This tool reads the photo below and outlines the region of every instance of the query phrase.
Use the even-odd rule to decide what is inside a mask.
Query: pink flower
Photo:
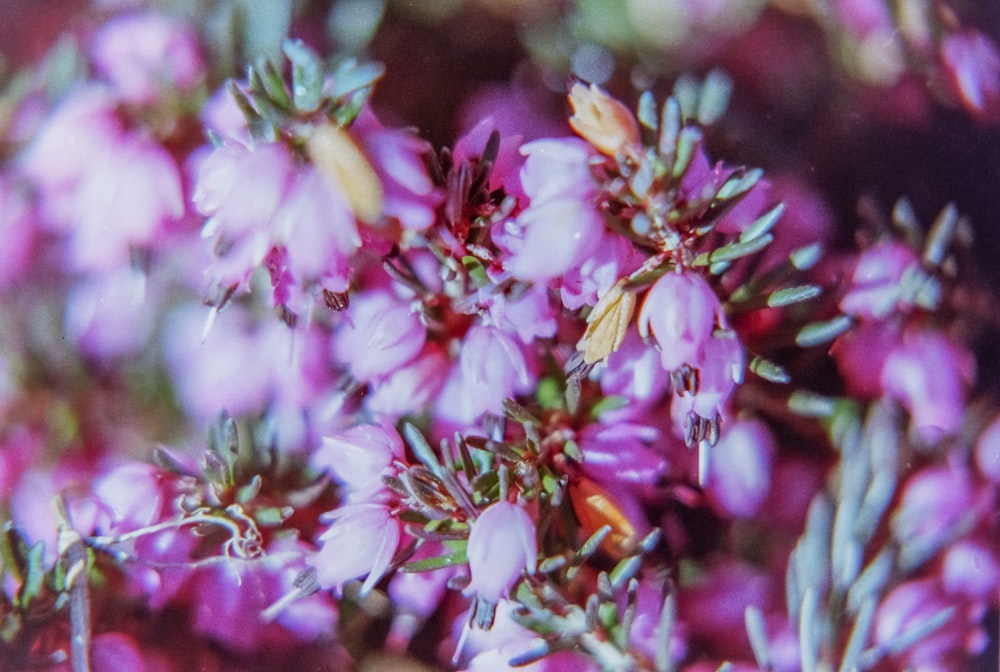
[[[394,218],[406,229],[425,230],[435,222],[437,207],[442,200],[442,195],[430,179],[423,156],[431,150],[430,144],[408,131],[384,128],[371,111],[366,108],[351,127],[351,134],[358,139],[380,180],[384,190],[383,211],[386,216]]]
[[[658,445],[663,439],[655,428],[629,424],[619,421],[612,424],[591,424],[578,434],[577,439],[584,457],[583,470],[590,477],[603,483],[625,483],[632,487],[652,492],[657,484],[666,476],[670,464],[663,454],[662,446]]]
[[[204,77],[204,66],[194,35],[185,27],[158,13],[150,12],[116,17],[105,24],[95,37],[91,50],[92,59],[99,74],[112,84],[115,94],[128,103],[149,104],[158,102],[167,92],[188,91]]]
[[[585,262],[598,248],[604,226],[600,213],[591,205],[575,198],[554,198],[533,204],[519,214],[516,220],[505,225],[510,235],[502,238],[498,242],[511,250],[504,262],[504,267],[516,278],[535,281],[542,281],[558,277]]]
[[[0,173],[0,237],[5,241],[0,251],[0,290],[5,289],[21,278],[29,268],[33,256],[32,252],[35,244],[37,227],[36,216],[29,203],[26,192],[23,188],[7,175]]]
[[[967,30],[944,36],[940,49],[940,56],[945,73],[951,86],[962,105],[979,119],[994,120],[1000,115],[1000,52],[992,41],[980,32],[973,30]]]
[[[538,551],[534,524],[526,512],[519,506],[502,500],[487,507],[472,524],[467,551],[472,582],[463,591],[465,595],[478,595],[481,599],[496,603],[506,595],[525,569],[531,575],[535,571]]]
[[[572,310],[578,309],[585,305],[596,305],[599,297],[604,295],[619,279],[628,275],[639,267],[645,258],[628,240],[621,236],[603,230],[598,248],[579,263],[569,268],[563,275],[560,281],[560,296],[564,306]]]
[[[334,359],[346,364],[357,379],[363,381],[390,375],[402,366],[413,360],[423,347],[426,339],[426,330],[419,318],[408,305],[385,291],[376,290],[360,293],[352,299],[347,315],[348,319],[335,334],[332,342]]]
[[[670,371],[678,369],[685,364],[695,366],[704,360],[706,344],[710,341],[717,326],[725,328],[725,319],[720,301],[714,291],[700,275],[688,272],[668,272],[659,279],[647,293],[639,313],[638,322],[640,334],[646,338],[651,332],[660,348],[661,363],[664,369]]]
[[[376,383],[373,391],[366,399],[367,407],[374,413],[381,417],[396,418],[409,414],[420,414],[436,399],[447,379],[450,363],[449,359],[441,347],[435,344],[428,343],[415,358]]]
[[[912,248],[902,242],[885,241],[863,251],[859,256],[852,275],[851,287],[841,300],[840,307],[845,314],[873,320],[882,319],[897,311],[910,307],[913,297],[904,294],[909,288],[904,280],[909,276],[920,271],[920,260]]]
[[[73,226],[77,214],[74,201],[77,187],[92,170],[95,158],[111,153],[120,143],[123,130],[114,110],[114,104],[104,89],[94,86],[81,89],[68,96],[44,123],[24,155],[22,167],[26,175],[41,189],[40,208],[43,222],[55,228],[69,229]]]
[[[345,582],[368,575],[361,588],[362,593],[368,593],[378,582],[389,568],[401,538],[401,522],[392,515],[388,506],[374,503],[358,503],[339,507],[327,517],[333,523],[318,539],[320,546],[319,551],[307,559],[307,563],[317,569],[317,581],[321,587],[341,589]]]
[[[128,266],[124,266],[107,274],[81,280],[69,290],[66,303],[66,329],[69,335],[74,338],[85,353],[101,360],[107,360],[134,352],[145,345],[152,330],[154,311],[147,298],[147,278],[143,273]]]
[[[934,332],[921,332],[905,335],[903,343],[889,354],[881,373],[881,383],[884,394],[900,402],[910,413],[912,429],[925,441],[932,442],[944,435],[952,434],[960,429],[964,417],[966,387],[973,383],[975,375],[975,363],[971,354],[941,334]]]
[[[888,646],[897,638],[927,623],[946,609],[955,608],[955,612],[945,624],[921,638],[899,655],[898,664],[905,669],[966,670],[967,657],[981,652],[987,641],[976,619],[951,597],[944,593],[937,579],[932,578],[912,581],[899,585],[883,599],[876,612],[873,633],[874,644]]]
[[[948,540],[950,535],[971,516],[976,516],[976,505],[973,489],[968,474],[945,467],[931,467],[918,472],[907,481],[892,519],[893,533],[900,543],[931,549]]]
[[[576,138],[552,138],[533,141],[522,146],[521,153],[527,157],[521,172],[521,180],[524,191],[532,204],[563,198],[569,198],[586,203],[598,195],[598,186],[591,173],[590,159],[598,154],[587,142]]]
[[[626,397],[630,402],[625,408],[611,412],[615,418],[627,415],[631,417],[638,415],[658,402],[669,388],[670,381],[667,371],[659,365],[660,355],[654,347],[643,342],[636,332],[629,330],[621,347],[608,357],[607,364],[600,378],[601,391],[606,395],[616,395]]]
[[[380,476],[388,472],[394,461],[403,459],[404,454],[402,441],[395,429],[388,425],[358,425],[323,439],[319,448],[311,457],[311,466],[328,471],[350,491],[352,500],[357,501],[367,496],[376,494],[384,489]]]
[[[709,473],[706,488],[710,501],[725,514],[737,517],[750,517],[756,513],[766,498],[772,484],[772,463],[777,449],[775,440],[767,426],[757,420],[747,420],[725,425],[718,444],[711,448]]]
[[[901,338],[897,327],[884,321],[866,321],[838,337],[831,348],[830,353],[834,358],[839,372],[851,394],[866,398],[877,398],[881,393],[881,373],[890,354],[900,346]]]
[[[980,473],[995,484],[1000,483],[1000,415],[990,423],[980,436],[975,447],[975,461]]]
[[[496,327],[474,326],[466,333],[457,365],[453,370],[439,401],[438,410],[444,417],[465,423],[472,423],[485,413],[502,414],[504,399],[514,397],[515,393],[527,390],[533,382],[529,375],[525,358],[518,344],[508,335]]]
[[[1000,571],[995,544],[987,544],[977,540],[967,539],[949,546],[942,559],[941,574],[942,584],[947,594],[963,596],[967,599],[991,602],[995,599],[997,588],[1000,583]]]
[[[336,292],[347,291],[349,277],[348,258],[362,245],[351,208],[318,171],[310,167],[304,167],[300,171],[273,222],[274,244],[283,245],[287,255],[287,270],[300,285],[316,280],[326,289]]]

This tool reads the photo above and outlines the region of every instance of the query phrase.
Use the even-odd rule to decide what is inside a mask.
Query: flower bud
[[[662,367],[667,370],[676,370],[685,364],[694,365],[702,361],[706,345],[711,339],[717,324],[724,327],[725,323],[720,301],[714,291],[700,275],[686,272],[678,273],[671,272],[664,275],[650,288],[643,302],[638,319],[640,334],[646,338],[651,332],[660,348]]]
[[[629,146],[639,143],[639,130],[637,121],[631,111],[624,105],[611,97],[596,85],[587,86],[579,81],[572,86],[568,99],[575,113],[568,122],[576,132],[604,154],[613,157],[621,153]]]
[[[521,576],[521,571],[526,569],[530,575],[535,571],[537,559],[537,544],[535,526],[528,514],[520,506],[501,500],[485,509],[471,526],[467,553],[471,577],[471,581],[464,591],[465,596],[475,594],[485,601],[496,602],[506,596],[513,585]]]

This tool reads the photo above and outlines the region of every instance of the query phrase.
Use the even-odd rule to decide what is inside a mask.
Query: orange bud
[[[569,484],[569,494],[571,503],[579,521],[582,531],[589,536],[605,525],[611,525],[611,532],[601,544],[601,549],[617,560],[629,554],[636,546],[639,540],[638,532],[622,511],[619,503],[611,494],[593,481],[584,476]]]
[[[569,98],[574,113],[568,122],[577,133],[605,155],[615,157],[629,146],[639,143],[639,130],[637,121],[631,111],[622,103],[612,98],[600,88],[592,84],[588,86],[580,82],[575,82],[571,88]]]
[[[315,128],[306,141],[306,149],[310,158],[323,175],[327,178],[328,183],[345,197],[359,220],[370,224],[377,223],[382,214],[383,200],[383,189],[377,174],[362,151],[346,131],[332,123]]]

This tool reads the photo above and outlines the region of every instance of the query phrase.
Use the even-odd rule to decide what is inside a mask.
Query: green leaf
[[[735,260],[755,253],[761,250],[771,243],[773,239],[773,235],[769,233],[749,241],[732,243],[708,252],[704,252],[697,256],[692,263],[693,266],[706,266]]]
[[[714,68],[708,74],[702,84],[698,102],[697,117],[700,124],[707,126],[712,124],[722,117],[728,107],[733,86],[732,80],[720,70]]]
[[[29,606],[34,599],[40,595],[44,584],[45,571],[44,566],[44,542],[39,541],[30,548],[26,558],[27,562],[22,583],[15,602],[22,608]]]
[[[352,93],[369,89],[384,75],[385,67],[381,63],[371,62],[359,63],[353,59],[347,59],[339,64],[333,74],[333,84],[327,95],[334,99],[339,99]]]
[[[809,270],[819,261],[822,256],[822,246],[818,243],[815,243],[799,248],[790,253],[789,259],[795,269],[802,271]]]
[[[563,446],[563,451],[564,455],[579,464],[582,464],[584,460],[584,456],[578,445],[574,440],[570,439],[565,442]]]
[[[658,123],[655,98],[651,92],[647,90],[642,93],[639,99],[637,117],[640,123],[647,128],[655,132],[658,128]]]
[[[676,155],[671,173],[674,179],[678,179],[682,177],[689,167],[690,163],[694,156],[696,149],[702,138],[701,131],[695,127],[689,126],[682,129],[679,134],[676,147]]]
[[[411,448],[416,458],[435,474],[441,473],[441,466],[430,445],[417,427],[411,423],[407,422],[403,426],[403,435],[408,444]]]
[[[286,40],[283,45],[283,51],[292,64],[292,96],[295,108],[300,112],[309,113],[316,111],[319,107],[322,99],[324,83],[324,68],[320,57],[300,40]]]
[[[790,382],[790,377],[783,368],[771,361],[761,357],[755,356],[748,367],[753,373],[762,378],[771,382],[783,384]]]
[[[602,398],[591,408],[590,414],[592,418],[597,419],[603,414],[607,412],[622,409],[629,405],[629,398],[619,395],[610,395]]]
[[[805,285],[780,289],[773,292],[768,296],[767,303],[768,307],[782,307],[809,300],[818,297],[822,291],[820,287],[816,285]]]
[[[811,323],[804,326],[797,334],[795,340],[796,344],[801,347],[811,347],[827,343],[831,341],[851,328],[853,322],[849,316],[840,315],[828,321]]]
[[[750,191],[760,180],[763,176],[763,170],[756,168],[742,172],[737,172],[729,177],[717,193],[715,198],[718,200],[729,200],[741,196]]]
[[[489,285],[490,281],[482,264],[478,258],[470,255],[462,256],[462,263],[474,285],[478,288],[482,288]]]
[[[420,560],[403,564],[399,569],[403,572],[410,573],[417,573],[431,571],[453,566],[466,564],[468,560],[466,549],[466,544],[463,542],[462,548],[449,555],[439,556]]]
[[[779,203],[758,218],[745,230],[740,234],[739,238],[740,242],[747,242],[755,239],[767,233],[769,233],[783,213],[786,207],[784,203]]]

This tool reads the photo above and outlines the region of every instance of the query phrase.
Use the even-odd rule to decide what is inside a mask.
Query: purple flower
[[[436,210],[443,197],[428,175],[423,155],[430,151],[430,144],[408,131],[384,128],[371,111],[366,108],[351,127],[351,132],[359,141],[376,172],[384,190],[383,213],[397,220],[403,228],[423,231],[435,222]]]
[[[578,434],[577,439],[584,457],[583,472],[592,478],[606,484],[614,482],[626,484],[652,493],[661,479],[665,476],[670,465],[662,453],[662,447],[655,444],[663,440],[656,428],[618,422],[611,424],[591,424]]]
[[[636,332],[628,331],[621,347],[608,357],[606,367],[601,374],[600,381],[602,392],[606,395],[617,395],[625,397],[631,402],[622,409],[609,412],[616,418],[623,416],[633,417],[642,413],[658,402],[669,388],[669,375],[659,363],[660,356],[655,348],[643,342]]]
[[[304,167],[299,173],[273,222],[273,237],[275,244],[282,245],[287,255],[287,271],[301,284],[317,280],[324,289],[335,292],[347,291],[349,277],[348,258],[362,245],[354,217],[349,205],[318,171],[310,167]]]
[[[1000,415],[992,421],[982,433],[977,441],[975,448],[975,461],[980,473],[995,484],[1000,483]]]
[[[659,346],[662,367],[669,371],[678,369],[685,364],[696,366],[705,360],[705,348],[712,339],[716,327],[725,328],[725,319],[719,299],[707,282],[698,274],[686,272],[668,272],[655,282],[647,293],[638,316],[639,333],[645,338],[652,334]]]
[[[152,329],[154,314],[147,297],[147,279],[144,273],[125,266],[110,273],[81,280],[70,289],[66,302],[66,329],[69,335],[76,340],[84,352],[101,360],[107,360],[134,352],[145,345]]]
[[[598,301],[598,297],[602,296],[621,278],[626,276],[638,268],[646,258],[628,240],[619,235],[604,231],[597,249],[580,263],[569,268],[560,280],[560,295],[564,306],[572,310],[578,309],[585,305],[595,305]]]
[[[495,327],[477,326],[472,327],[466,334],[462,344],[458,362],[445,386],[437,408],[443,417],[466,423],[472,423],[485,413],[501,414],[503,410],[503,400],[529,388],[534,380],[529,375],[524,355],[518,344],[507,334]]]
[[[0,236],[4,242],[0,250],[0,289],[5,289],[20,279],[30,267],[35,244],[37,223],[35,214],[31,208],[25,190],[6,174],[0,173]]]
[[[272,244],[271,222],[285,199],[296,173],[293,158],[285,147],[279,144],[264,144],[249,148],[237,143],[219,146],[198,161],[196,168],[196,185],[192,200],[199,213],[210,217],[204,224],[203,236],[212,239],[218,258],[209,271],[217,283],[223,286],[238,285],[246,288],[251,271],[262,263]]]
[[[530,345],[537,338],[549,338],[555,335],[557,327],[554,309],[550,302],[548,289],[541,285],[533,285],[514,299],[501,292],[491,291],[492,286],[480,291],[481,299],[479,306],[488,309],[490,323],[508,333],[516,334],[523,344]]]
[[[904,487],[892,521],[892,528],[895,536],[901,543],[915,545],[921,548],[932,548],[948,540],[959,527],[969,521],[969,516],[976,516],[976,505],[973,489],[968,474],[945,467],[931,467],[918,472],[909,479]]]
[[[311,466],[329,471],[337,481],[349,490],[353,501],[358,501],[368,496],[376,494],[384,489],[380,476],[388,472],[394,461],[403,459],[404,454],[402,441],[395,429],[388,425],[358,425],[323,439],[319,448],[311,457]]]
[[[524,191],[532,204],[567,198],[583,203],[594,199],[598,194],[598,186],[591,173],[590,160],[597,155],[593,147],[578,138],[539,139],[521,146],[521,153],[527,157],[521,172],[521,180]]]
[[[341,589],[345,582],[367,575],[361,589],[362,593],[368,593],[386,573],[395,554],[401,537],[401,522],[392,513],[387,505],[372,503],[357,503],[340,507],[327,516],[332,525],[318,538],[320,547],[318,552],[308,558],[307,563],[317,569],[317,581],[321,587]]]
[[[745,420],[726,425],[717,444],[711,449],[709,473],[706,488],[710,501],[724,513],[736,517],[750,517],[756,513],[766,498],[772,484],[772,462],[777,449],[775,440],[767,426],[757,420]]]
[[[995,599],[997,588],[1000,583],[1000,571],[995,544],[989,544],[973,539],[967,539],[951,545],[944,554],[941,565],[941,577],[944,590],[951,595],[960,595],[969,600],[991,602]]]
[[[531,575],[535,571],[538,553],[535,526],[528,514],[520,506],[502,500],[487,507],[472,524],[468,544],[467,552],[472,582],[463,591],[465,595],[477,595],[482,599],[495,603],[506,595],[525,569]]]
[[[389,375],[415,358],[422,349],[426,339],[426,330],[419,318],[408,305],[385,291],[376,290],[360,293],[352,299],[347,315],[348,319],[335,334],[332,343],[334,359],[347,365],[358,380],[364,381]]]
[[[883,599],[876,612],[873,630],[873,638],[876,645],[889,646],[895,639],[924,624],[947,609],[957,607],[951,618],[943,625],[918,640],[898,656],[898,664],[907,669],[961,670],[966,669],[967,657],[980,652],[987,641],[977,624],[951,597],[945,595],[938,580],[931,578],[911,581],[898,586]]]
[[[875,320],[885,318],[894,312],[908,308],[912,297],[905,296],[908,287],[904,279],[920,270],[920,260],[912,248],[902,242],[886,241],[865,250],[859,255],[852,276],[850,289],[841,300],[840,307],[845,314]]]
[[[902,344],[890,353],[881,372],[881,383],[884,394],[900,402],[910,413],[911,427],[924,442],[932,442],[959,430],[964,416],[966,387],[972,384],[975,374],[975,363],[971,354],[940,333],[931,332],[905,334]]]
[[[592,205],[575,198],[555,198],[536,203],[534,202],[513,221],[505,224],[511,235],[498,241],[511,250],[504,262],[504,267],[516,278],[535,281],[542,281],[558,277],[585,262],[598,248],[604,228],[603,220],[600,214]]]
[[[74,225],[77,214],[75,199],[77,187],[89,174],[96,158],[109,153],[120,144],[123,130],[114,110],[114,104],[104,89],[93,86],[78,90],[66,98],[44,123],[22,158],[23,171],[41,190],[40,208],[43,222],[55,228],[69,229]]]
[[[962,105],[980,119],[995,120],[1000,114],[1000,52],[992,41],[979,31],[966,30],[946,35],[941,42],[940,55],[942,66],[951,86]]]
[[[400,367],[375,384],[373,392],[366,398],[366,406],[378,416],[393,419],[409,414],[420,414],[435,400],[447,379],[450,361],[441,347],[432,343],[427,343],[422,351],[410,362]]]
[[[117,97],[129,103],[150,104],[160,102],[165,96],[177,91],[189,91],[204,77],[204,65],[194,35],[185,27],[158,13],[150,12],[113,18],[97,33],[91,46],[91,56],[98,73],[111,84]]]

